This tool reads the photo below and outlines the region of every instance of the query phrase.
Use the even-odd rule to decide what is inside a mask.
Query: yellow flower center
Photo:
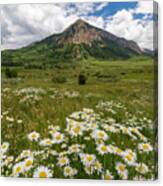
[[[4,145],[2,145],[2,149],[5,149],[7,147],[4,143]]]
[[[28,154],[28,152],[24,152],[24,156],[27,156]]]
[[[58,134],[56,137],[57,140],[60,140],[61,138],[61,134]]]
[[[51,145],[51,141],[49,140],[47,140],[46,143],[47,145]]]
[[[119,165],[119,170],[123,172],[125,170],[125,166],[123,165]]]
[[[111,180],[111,176],[109,175],[105,175],[104,178],[106,180]]]
[[[72,148],[73,151],[77,151],[79,149],[75,146],[73,147]]]
[[[78,126],[79,127],[75,127],[73,130],[77,135],[80,131],[80,127]]]
[[[103,138],[104,137],[104,133],[103,132],[99,132],[98,135],[99,138]]]
[[[126,154],[126,159],[129,161],[133,160],[132,159],[132,157],[129,153],[127,156]]]
[[[30,167],[32,165],[32,161],[31,160],[27,160],[25,164],[26,167]]]
[[[39,174],[39,177],[42,178],[47,178],[47,173],[45,171],[41,171]]]
[[[16,173],[19,173],[21,171],[21,167],[17,167],[16,169]]]
[[[66,159],[62,159],[61,158],[60,163],[65,164],[66,163]]]
[[[126,127],[124,130],[124,133],[128,133],[128,129]]]
[[[147,150],[149,147],[149,145],[147,144],[143,144],[143,149]]]
[[[93,157],[92,156],[88,156],[87,159],[89,162],[93,160]]]
[[[101,164],[97,162],[93,165],[97,168],[95,169],[100,169],[101,168]]]
[[[36,134],[32,134],[31,136],[32,138],[36,138],[37,137]]]
[[[142,172],[144,171],[144,168],[141,164],[138,168],[139,171]]]
[[[66,168],[65,171],[68,175],[70,172],[70,168]]]
[[[136,133],[137,131],[138,133],[138,129],[137,128],[133,128],[132,131]]]
[[[107,151],[107,147],[106,146],[102,146],[101,149],[102,151],[106,152]]]
[[[118,148],[116,150],[117,153],[121,154],[122,152],[122,150]]]

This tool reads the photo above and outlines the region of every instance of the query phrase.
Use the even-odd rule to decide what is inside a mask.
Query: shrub
[[[16,78],[18,75],[17,71],[15,70],[17,69],[6,68],[5,71],[5,76],[8,78]]]
[[[57,75],[59,76],[55,76],[52,78],[52,82],[57,83],[63,83],[67,82],[67,81],[66,77],[62,75]]]
[[[80,85],[84,85],[86,83],[86,79],[87,79],[85,75],[81,74],[78,76],[78,84]]]

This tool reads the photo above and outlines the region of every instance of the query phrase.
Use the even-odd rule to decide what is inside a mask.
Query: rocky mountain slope
[[[68,61],[81,60],[91,58],[101,59],[108,60],[125,59],[133,56],[140,55],[143,53],[141,49],[136,42],[122,38],[116,36],[104,30],[95,27],[86,22],[79,18],[75,23],[71,25],[60,34],[54,34],[40,41],[31,44],[27,46],[20,49],[12,50],[6,50],[2,52],[2,64],[7,63],[20,63],[29,62],[27,63],[34,62],[48,62],[63,61],[61,60]]]

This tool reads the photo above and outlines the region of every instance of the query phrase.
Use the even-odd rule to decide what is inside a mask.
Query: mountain
[[[28,63],[33,62],[46,62],[65,61],[80,60],[89,58],[104,59],[108,60],[119,59],[125,59],[134,56],[142,54],[142,51],[136,42],[119,37],[116,36],[104,30],[95,27],[86,22],[79,18],[75,23],[71,25],[60,34],[54,34],[40,41],[31,44],[27,46],[20,49],[10,50],[6,50],[2,52],[2,64],[8,63],[13,64],[17,64],[28,62]]]
[[[143,48],[142,51],[143,53],[149,55],[150,56],[154,56],[155,51],[149,50],[151,49]]]

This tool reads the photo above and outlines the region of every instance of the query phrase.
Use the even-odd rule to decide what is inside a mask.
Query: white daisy
[[[21,124],[23,121],[20,119],[18,119],[17,122],[19,124]]]
[[[110,172],[109,170],[105,170],[107,171],[103,174],[102,175],[102,179],[107,180],[113,180],[114,177],[113,176]]]
[[[85,166],[89,166],[93,165],[96,159],[96,156],[93,154],[80,154],[81,160]]]
[[[28,139],[31,141],[38,141],[38,140],[40,136],[40,134],[34,131],[29,134],[28,135]]]
[[[138,128],[137,127],[133,127],[132,129],[131,127],[131,132],[132,132],[139,135],[140,133]]]
[[[139,136],[142,141],[147,142],[147,138],[142,134],[139,135]]]
[[[136,166],[136,171],[142,174],[144,174],[148,173],[148,169],[149,170],[147,165],[143,163],[138,163]]]
[[[39,144],[42,146],[52,146],[53,142],[54,144],[53,140],[49,139],[51,138],[48,138],[41,140]]]
[[[46,167],[42,166],[38,167],[34,172],[33,177],[38,178],[48,178],[52,177],[52,173],[51,170]]]
[[[92,137],[96,140],[104,140],[104,141],[108,139],[108,135],[106,134],[107,133],[101,130],[97,129],[98,130],[94,130],[92,134]]]
[[[84,169],[86,173],[86,174],[91,175],[93,174],[95,169],[94,168],[93,166],[88,166],[84,167]]]
[[[8,164],[12,162],[14,159],[14,157],[13,156],[9,156],[5,159],[6,160],[1,162],[1,166],[8,166]]]
[[[127,180],[128,178],[128,170],[126,169],[125,171],[120,174],[120,176],[123,180]]]
[[[61,133],[57,131],[58,132],[53,133],[52,136],[53,138],[55,143],[59,144],[63,142],[64,138],[64,134],[61,134]]]
[[[9,147],[9,143],[7,142],[3,142],[3,144],[1,146],[1,150],[2,154],[6,153]]]
[[[118,162],[116,165],[116,169],[118,173],[119,175],[120,173],[120,175],[125,173],[126,171],[126,165],[122,163]]]
[[[17,177],[18,176],[22,173],[24,172],[24,163],[22,162],[20,162],[16,164],[13,166],[13,176]]]
[[[23,158],[27,157],[32,156],[32,152],[29,150],[23,150],[20,155],[21,158]]]
[[[77,170],[69,166],[65,166],[67,167],[64,167],[64,176],[67,177],[71,177],[77,174]]]
[[[109,153],[108,152],[108,146],[104,144],[100,144],[99,146],[98,144],[97,151],[102,155]]]
[[[57,165],[59,165],[61,167],[69,164],[69,159],[65,156],[61,157],[60,158],[59,156]]]
[[[95,170],[97,170],[98,173],[102,172],[102,164],[98,161],[97,160],[95,161],[93,166]]]
[[[6,120],[10,122],[14,122],[14,118],[7,116],[6,115]]]
[[[145,152],[149,152],[153,150],[153,147],[148,143],[142,143],[138,144],[138,149]]]
[[[27,158],[24,162],[24,169],[27,170],[31,169],[33,165],[33,159],[34,158],[31,157]]]
[[[130,128],[125,127],[121,126],[122,133],[127,135],[132,136],[132,134]]]
[[[80,145],[78,144],[74,144],[69,147],[69,152],[72,153],[79,153],[80,151]]]
[[[75,124],[75,125],[71,127],[70,132],[71,137],[72,136],[76,136],[75,137],[79,135],[82,135],[83,133],[83,127],[81,125],[77,124]]]
[[[114,147],[114,151],[113,149],[114,154],[121,156],[123,156],[124,153],[123,150],[118,147]]]
[[[136,154],[131,150],[126,150],[123,155],[123,158],[125,162],[129,165],[135,165],[136,161]]]

